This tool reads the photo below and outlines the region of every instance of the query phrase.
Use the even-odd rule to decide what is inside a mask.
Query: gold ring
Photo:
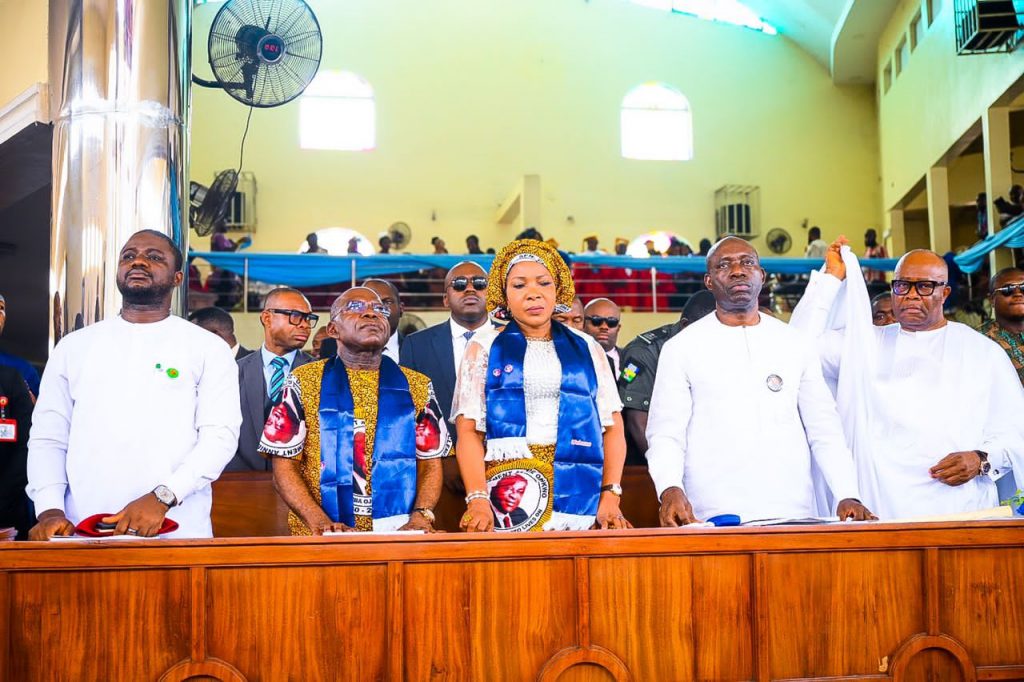
[[[472,518],[471,514],[467,511],[463,516],[461,520],[462,523],[468,523]]]

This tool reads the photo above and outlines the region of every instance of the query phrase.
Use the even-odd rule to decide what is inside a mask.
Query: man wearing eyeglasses
[[[618,377],[620,372],[620,355],[622,349],[617,346],[617,340],[620,329],[621,313],[620,307],[608,298],[596,298],[587,303],[584,309],[584,331],[593,338],[601,346],[609,360],[613,372],[613,376]]]
[[[486,304],[487,274],[481,266],[474,262],[468,261],[457,264],[447,272],[444,283],[444,305],[451,312],[449,320],[412,334],[405,339],[400,351],[400,364],[423,374],[431,379],[446,422],[451,408],[457,373],[468,344],[474,333],[488,322]]]
[[[1024,462],[1024,441],[1018,424],[1024,409],[1024,392],[1009,360],[997,345],[967,326],[944,319],[943,305],[950,292],[947,263],[929,250],[911,250],[898,261],[891,286],[895,325],[872,327],[864,282],[856,260],[841,237],[827,252],[824,272],[814,272],[804,297],[795,310],[790,323],[818,337],[824,376],[835,383],[845,434],[857,461],[859,483],[866,502],[884,519],[954,514],[995,507],[998,503],[996,481]],[[841,316],[828,331],[829,314]],[[831,311],[841,293],[846,303]]]
[[[872,518],[871,511],[861,504],[852,457],[845,441],[835,404],[825,383],[812,341],[777,319],[759,312],[758,301],[765,277],[757,252],[743,239],[727,236],[709,250],[704,283],[714,296],[716,309],[666,341],[659,358],[646,428],[648,468],[661,503],[659,515],[662,526],[677,526],[728,514],[736,514],[744,521],[784,517],[804,517],[825,514],[860,520]],[[831,495],[826,504],[816,498],[811,469],[821,470]]]
[[[290,508],[289,525],[294,535],[320,535],[327,532],[417,530],[431,531],[442,480],[441,458],[451,455],[451,439],[428,376],[400,366],[382,353],[388,337],[388,308],[371,289],[356,286],[337,298],[331,310],[330,333],[338,342],[338,356],[304,365],[290,374],[280,399],[268,419],[259,450],[272,458],[275,487]]]
[[[1022,384],[1024,384],[1024,270],[1013,267],[1000,270],[990,281],[989,292],[994,318],[978,326],[978,331],[987,336],[1003,348],[1017,372]]]
[[[260,318],[264,331],[264,341],[260,349],[238,360],[239,381],[243,422],[241,427],[238,448],[226,471],[270,471],[270,462],[259,454],[257,449],[272,406],[279,401],[286,378],[293,369],[310,362],[314,359],[302,350],[318,321],[318,316],[311,313],[310,303],[302,293],[292,288],[281,287],[273,290],[266,296]]]

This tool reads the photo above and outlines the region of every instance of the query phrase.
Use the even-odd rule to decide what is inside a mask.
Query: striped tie
[[[286,373],[286,368],[288,365],[288,360],[283,357],[275,357],[271,363],[273,369],[268,392],[272,404],[279,402],[285,381]]]

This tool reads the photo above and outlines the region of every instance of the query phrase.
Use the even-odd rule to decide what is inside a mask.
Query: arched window
[[[621,153],[624,158],[647,160],[689,160],[693,158],[693,141],[691,113],[688,100],[681,92],[670,86],[660,83],[645,83],[630,90],[623,99],[621,110]]]
[[[300,100],[300,146],[304,149],[316,149],[366,151],[375,149],[375,101],[372,87],[366,80],[351,72],[321,71],[308,86]]]

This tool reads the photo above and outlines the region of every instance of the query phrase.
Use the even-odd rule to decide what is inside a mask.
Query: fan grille
[[[322,54],[322,38],[319,24],[311,9],[301,0],[228,0],[217,13],[211,27],[208,43],[210,65],[216,77],[226,92],[239,101],[255,107],[269,107],[281,105],[299,96],[316,74]]]

